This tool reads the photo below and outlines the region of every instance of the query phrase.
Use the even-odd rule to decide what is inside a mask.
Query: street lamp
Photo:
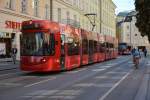
[[[93,31],[96,25],[95,22],[96,18],[95,20],[95,17],[98,15],[94,13],[86,13],[88,14],[84,14],[89,20],[93,27],[92,26],[92,31]],[[94,17],[93,22],[92,20],[91,18],[90,20],[90,16],[93,16]]]

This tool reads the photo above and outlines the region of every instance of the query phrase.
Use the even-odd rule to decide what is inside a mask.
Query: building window
[[[15,0],[7,0],[6,7],[7,8],[13,10],[14,10],[14,8]]]
[[[58,22],[61,22],[61,8],[58,8]]]
[[[22,7],[21,11],[22,9],[22,13],[27,13],[27,0],[22,0],[21,5]]]
[[[66,12],[67,20],[67,24],[70,24],[70,15],[69,11]]]
[[[78,25],[77,24],[77,17],[78,16],[74,15],[74,26]]]
[[[127,26],[128,31],[129,30],[129,26]]]
[[[76,5],[76,0],[73,0],[73,5]]]
[[[40,12],[38,12],[39,8],[39,0],[34,0],[34,16],[38,17],[38,13]]]
[[[49,15],[48,16],[49,12],[49,8],[47,3],[45,6],[45,19],[48,19]]]

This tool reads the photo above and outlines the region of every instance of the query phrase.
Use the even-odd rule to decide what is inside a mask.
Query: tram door
[[[89,40],[89,52],[88,50],[89,54],[89,63],[93,63],[93,54],[94,50],[93,52],[94,46],[93,48],[94,44],[93,40]]]
[[[65,70],[65,35],[63,34],[61,34],[61,53],[60,57],[61,55],[60,60],[61,66],[61,70]]]

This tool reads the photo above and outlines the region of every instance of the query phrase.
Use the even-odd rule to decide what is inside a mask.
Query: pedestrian
[[[12,53],[12,58],[14,65],[16,62],[16,60],[17,48],[13,47],[15,48],[12,48],[11,55]]]
[[[144,52],[144,56],[147,57],[147,51],[146,46],[143,51]]]

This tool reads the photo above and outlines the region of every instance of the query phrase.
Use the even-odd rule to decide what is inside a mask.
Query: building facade
[[[52,19],[53,20],[61,23],[70,24],[76,27],[79,27],[85,29],[89,31],[92,31],[92,23],[91,25],[90,20],[94,25],[95,23],[95,27],[93,31],[99,33],[100,31],[100,9],[99,4],[100,4],[99,0],[93,0],[92,2],[89,0],[53,0],[53,4],[52,11],[53,12]],[[95,16],[95,20],[94,18]],[[87,15],[89,16],[86,16]]]
[[[119,22],[117,26],[119,26],[116,28],[120,30],[118,31],[120,35],[120,40],[118,41],[123,42],[124,42],[134,47],[135,46],[140,46],[138,47],[143,46],[147,47],[149,46],[148,37],[144,36],[143,38],[141,35],[141,33],[137,30],[139,29],[135,26],[136,20],[136,12],[134,11],[132,11],[126,15],[126,18]],[[128,19],[129,18],[131,19]]]
[[[111,1],[113,0],[100,0],[101,2],[101,33],[115,37],[116,37],[116,17],[115,13],[116,5]]]
[[[62,0],[0,0],[0,49],[0,55],[5,55],[6,57],[10,57],[11,49],[11,48],[16,47],[17,47],[18,51],[17,56],[18,61],[20,57],[20,41],[21,31],[20,33],[21,25],[22,21],[36,19],[43,19],[50,20],[66,24],[70,24],[76,27],[79,27],[89,31],[93,31],[99,33],[115,36],[115,28],[116,30],[115,23],[115,9],[116,7],[112,1],[113,0]],[[92,27],[95,26],[94,28]]]
[[[116,36],[118,39],[119,44],[121,41],[122,43],[122,37],[121,33],[122,29],[122,24],[129,12],[130,11],[125,11],[118,13],[116,20]]]
[[[16,47],[18,50],[17,56],[17,60],[19,60],[20,56],[20,39],[21,31],[20,33],[21,25],[22,21],[34,19],[50,19],[49,8],[50,8],[49,4],[50,6],[49,0],[14,0],[0,0],[0,43],[1,45],[4,44],[2,48],[2,45],[0,51],[0,55],[2,55],[6,57],[10,57],[11,55],[11,48]]]

